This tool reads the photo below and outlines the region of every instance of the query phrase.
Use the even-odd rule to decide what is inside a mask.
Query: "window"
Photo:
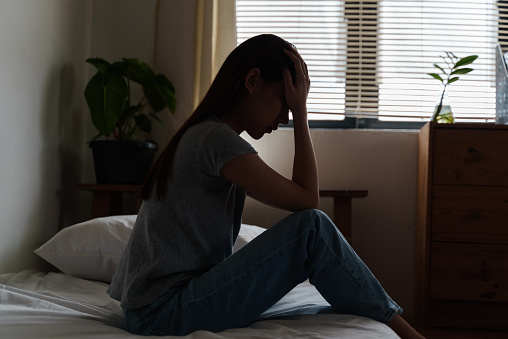
[[[252,36],[264,33],[274,33],[295,44],[308,64],[312,85],[308,100],[309,118],[318,121],[334,121],[340,126],[348,125],[385,126],[395,122],[399,127],[428,122],[441,92],[441,84],[426,73],[435,72],[434,64],[443,65],[444,52],[452,52],[459,57],[475,54],[480,57],[470,66],[475,71],[460,77],[460,81],[449,86],[448,91],[450,101],[456,121],[495,122],[495,48],[498,41],[508,30],[506,1],[484,0],[412,0],[320,1],[316,0],[300,1],[290,1],[236,0],[238,44]]]

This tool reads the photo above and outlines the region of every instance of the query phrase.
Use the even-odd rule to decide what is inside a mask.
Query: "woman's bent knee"
[[[307,219],[312,220],[316,218],[320,218],[318,219],[324,218],[328,219],[328,217],[325,213],[320,210],[316,209],[307,209],[296,212],[293,213],[294,216]]]
[[[317,209],[307,209],[293,213],[290,217],[294,218],[294,225],[297,225],[301,227],[314,229],[318,232],[322,232],[330,229],[337,232],[337,229],[332,221],[327,214]]]

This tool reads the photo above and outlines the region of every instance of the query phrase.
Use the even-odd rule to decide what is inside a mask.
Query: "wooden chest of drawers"
[[[418,196],[416,236],[416,303],[422,324],[426,326],[489,329],[508,329],[508,126],[484,124],[441,124],[429,123],[419,133]]]

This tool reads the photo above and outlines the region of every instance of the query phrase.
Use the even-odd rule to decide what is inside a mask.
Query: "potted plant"
[[[174,115],[176,107],[175,88],[168,78],[162,74],[156,74],[149,65],[139,59],[127,58],[111,63],[101,58],[90,58],[85,61],[91,64],[98,70],[86,86],[84,94],[90,111],[92,122],[99,133],[88,143],[92,147],[97,184],[140,184],[151,165],[154,155],[158,148],[157,144],[150,140],[140,141],[140,135],[149,133],[152,128],[152,120],[162,124],[161,119],[155,114],[166,108]],[[134,83],[141,87],[142,97],[135,102],[133,97]]]
[[[474,70],[471,68],[460,68],[474,62],[479,57],[476,55],[471,55],[460,59],[451,52],[445,52],[446,57],[441,56],[446,64],[446,69],[434,63],[434,67],[440,70],[443,76],[436,73],[428,73],[428,74],[442,83],[442,91],[431,120],[432,122],[443,123],[453,123],[454,119],[448,99],[447,94],[447,86],[460,79],[457,75],[466,74]]]

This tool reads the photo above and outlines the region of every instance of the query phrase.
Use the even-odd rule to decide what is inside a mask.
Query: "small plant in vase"
[[[442,83],[443,87],[438,104],[436,106],[431,121],[441,123],[454,123],[454,118],[449,104],[447,101],[447,86],[459,80],[458,75],[470,73],[474,69],[463,67],[474,62],[479,57],[476,55],[470,55],[460,59],[451,52],[445,52],[446,57],[441,56],[446,64],[446,68],[442,67],[437,64],[433,64],[435,68],[439,69],[442,74],[434,73],[428,73],[428,74]]]

